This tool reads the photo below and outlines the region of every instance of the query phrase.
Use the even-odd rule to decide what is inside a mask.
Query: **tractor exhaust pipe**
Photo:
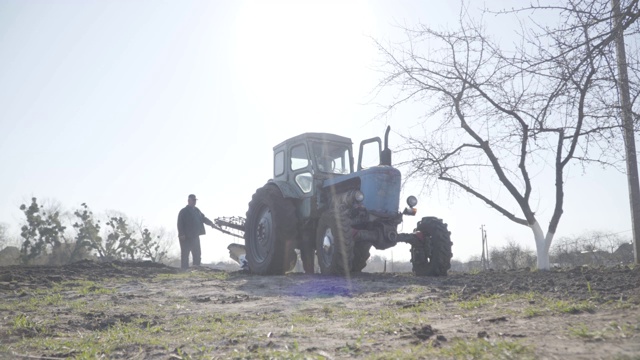
[[[390,130],[390,126],[388,126],[385,133],[384,144],[384,148],[381,152],[380,157],[380,165],[384,165],[391,166],[392,161],[391,158],[392,156],[391,151],[388,146],[388,137]]]

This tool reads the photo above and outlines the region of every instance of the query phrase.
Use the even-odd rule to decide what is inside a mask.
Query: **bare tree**
[[[172,240],[177,238],[177,235],[173,232],[169,231],[162,227],[150,230],[141,219],[132,220],[132,226],[135,230],[134,231],[138,237],[136,244],[138,250],[137,255],[142,259],[148,259],[154,262],[162,262],[167,260],[172,246]]]
[[[591,162],[605,166],[617,166],[623,158],[618,117],[607,94],[615,93],[615,84],[612,80],[611,43],[583,24],[587,21],[569,12],[561,13],[563,22],[555,28],[537,26],[544,32],[534,32],[523,26],[521,43],[513,48],[504,49],[487,35],[481,21],[473,21],[463,6],[457,30],[437,30],[425,25],[405,29],[407,41],[401,44],[378,45],[387,62],[382,66],[384,76],[379,85],[380,91],[392,86],[399,94],[386,110],[391,111],[405,102],[415,101],[425,105],[427,121],[423,126],[423,134],[414,133],[407,135],[404,149],[408,154],[408,160],[401,164],[408,168],[408,177],[419,179],[428,183],[437,180],[468,192],[514,222],[531,228],[536,245],[538,269],[550,269],[549,250],[563,212],[566,172],[571,164],[585,166]],[[551,169],[548,180],[554,187],[553,209],[545,234],[533,205],[536,197],[543,197],[534,186],[534,180],[544,180],[544,172]],[[507,200],[493,195],[501,191],[509,195]]]
[[[634,131],[640,122],[638,97],[640,93],[639,84],[639,52],[637,36],[640,32],[640,9],[638,0],[572,0],[560,2],[551,0],[539,0],[526,7],[501,13],[528,13],[535,12],[552,15],[558,13],[567,21],[551,31],[546,27],[540,27],[538,32],[562,43],[562,51],[567,54],[578,52],[583,45],[589,56],[582,56],[578,66],[583,65],[592,56],[603,57],[608,66],[610,79],[613,85],[612,91],[601,96],[608,109],[614,109],[621,125],[624,142],[624,154],[628,183],[635,257],[636,263],[640,263],[638,256],[640,245],[640,189]]]
[[[7,224],[1,223],[0,224],[0,250],[9,245],[8,228]]]
[[[535,262],[535,257],[532,251],[524,248],[513,239],[509,239],[506,245],[500,248],[495,248],[491,250],[491,262],[492,268],[499,269],[506,269],[513,270],[521,268],[525,268],[533,266]]]

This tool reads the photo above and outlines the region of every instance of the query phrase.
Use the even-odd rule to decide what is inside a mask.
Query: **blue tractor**
[[[436,217],[423,217],[414,232],[409,234],[397,234],[397,227],[402,221],[403,215],[415,216],[417,200],[413,195],[407,198],[408,207],[400,213],[401,172],[391,165],[391,152],[388,147],[389,128],[387,127],[383,150],[381,138],[377,137],[362,141],[355,172],[352,142],[349,138],[327,133],[305,133],[286,140],[274,147],[273,178],[255,192],[250,203],[243,226],[247,262],[251,272],[263,275],[279,275],[290,270],[297,260],[296,248],[299,252],[305,273],[314,273],[316,260],[321,274],[342,275],[363,271],[372,248],[385,249],[395,246],[399,241],[411,244],[411,261],[415,275],[445,276],[450,267],[452,241],[446,224]],[[365,152],[369,155],[369,162],[374,159],[373,166],[365,167],[363,163]]]

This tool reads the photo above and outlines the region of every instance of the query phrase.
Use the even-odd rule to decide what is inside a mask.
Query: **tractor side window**
[[[305,172],[300,174],[299,174],[295,177],[295,181],[300,188],[304,193],[309,193],[312,189],[313,181],[312,174],[309,172]]]
[[[334,165],[333,172],[339,174],[346,174],[350,173],[350,154],[348,149],[344,148],[343,147],[342,151],[338,151],[335,159],[334,160]]]
[[[285,170],[284,159],[285,161],[284,151],[280,151],[275,154],[274,159],[274,176],[278,176],[283,174]]]
[[[380,153],[381,151],[379,142],[370,142],[361,146],[361,164],[360,164],[362,168],[368,168],[380,165]]]
[[[296,145],[291,150],[291,170],[295,171],[301,169],[308,167],[309,163],[309,157],[305,145]]]

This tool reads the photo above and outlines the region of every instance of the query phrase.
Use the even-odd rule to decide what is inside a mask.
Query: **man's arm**
[[[214,227],[214,223],[203,214],[203,223],[209,225],[209,226]]]
[[[197,211],[199,212],[202,217],[202,219],[203,223],[212,227],[215,227],[213,222],[209,219],[196,207]]]
[[[178,236],[181,239],[185,236],[184,231],[184,209],[182,209],[179,213],[177,222]]]

